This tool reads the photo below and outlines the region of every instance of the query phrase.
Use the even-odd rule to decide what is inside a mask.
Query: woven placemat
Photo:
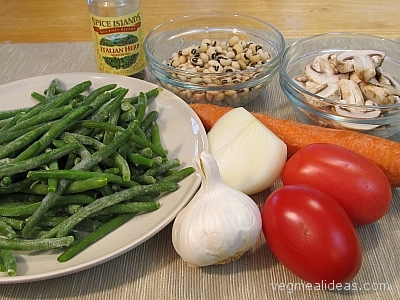
[[[200,268],[190,268],[176,255],[171,242],[171,224],[149,240],[127,253],[101,265],[70,275],[42,281],[0,286],[0,300],[15,299],[153,299],[217,300],[226,299],[391,299],[400,299],[400,293],[400,204],[399,192],[396,188],[393,192],[393,204],[388,214],[378,222],[357,229],[362,241],[364,259],[362,269],[354,279],[350,291],[323,291],[316,289],[308,289],[304,283],[285,269],[268,250],[262,234],[257,244],[240,259],[229,264]],[[0,44],[0,84],[41,75],[68,72],[97,72],[92,43],[55,43],[53,44]],[[245,107],[251,110],[267,113],[277,117],[297,120],[279,86],[278,78],[276,75],[271,83],[256,101]],[[282,184],[278,181],[271,188],[252,197],[261,208],[268,194]],[[395,135],[394,140],[400,140]]]

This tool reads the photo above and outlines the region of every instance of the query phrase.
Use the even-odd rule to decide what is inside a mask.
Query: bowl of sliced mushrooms
[[[333,32],[309,37],[295,42],[287,48],[283,55],[279,71],[281,88],[291,104],[296,114],[304,123],[340,129],[353,130],[381,137],[389,137],[400,131],[400,43],[386,38],[364,34],[352,33],[339,33]]]

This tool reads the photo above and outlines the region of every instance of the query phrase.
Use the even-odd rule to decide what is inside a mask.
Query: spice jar
[[[142,22],[141,0],[115,0],[111,1],[101,0],[88,0],[88,7],[90,18],[95,54],[98,67],[100,72],[114,74],[131,76],[143,79],[145,74],[145,66],[146,64],[143,43],[144,38]]]

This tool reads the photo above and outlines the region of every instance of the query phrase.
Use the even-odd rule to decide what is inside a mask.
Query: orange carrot
[[[388,178],[393,187],[400,187],[400,143],[385,139],[353,131],[333,129],[299,123],[294,121],[276,118],[264,114],[252,112],[252,114],[286,144],[288,148],[288,157],[292,156],[294,153],[304,146],[314,143],[328,143],[342,146],[354,151],[372,160],[381,168]],[[189,104],[199,117],[207,131],[211,129],[218,119],[233,108],[229,107],[222,107],[210,104]]]

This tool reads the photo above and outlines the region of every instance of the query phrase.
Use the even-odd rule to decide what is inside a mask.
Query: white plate
[[[102,263],[112,259],[132,249],[153,236],[170,223],[181,209],[192,197],[200,185],[200,176],[193,174],[179,183],[181,186],[179,190],[160,199],[161,207],[157,210],[150,213],[137,216],[66,263],[58,263],[57,258],[61,251],[50,251],[39,253],[17,252],[17,277],[6,277],[4,273],[0,273],[0,284],[27,282],[42,280],[73,273]],[[202,151],[208,150],[206,134],[202,123],[190,107],[182,100],[171,92],[164,90],[153,100],[149,101],[149,109],[156,109],[159,113],[158,122],[164,145],[169,151],[169,158],[176,157],[180,159],[183,167],[194,164],[193,159]],[[30,95],[33,91],[42,93],[53,78],[58,78],[68,88],[82,81],[92,80],[92,89],[112,82],[129,89],[129,95],[137,95],[141,91],[147,91],[156,87],[154,84],[148,82],[127,77],[113,75],[92,73],[64,73],[30,78],[10,83],[0,86],[0,110],[32,106],[35,102]]]

